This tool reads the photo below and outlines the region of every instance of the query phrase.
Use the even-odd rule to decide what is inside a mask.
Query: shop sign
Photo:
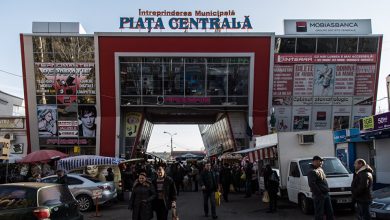
[[[333,135],[334,139],[334,143],[343,143],[347,141],[346,137],[347,135],[347,130],[345,129],[342,130],[334,131]]]
[[[203,11],[199,10],[193,11],[178,11],[174,10],[170,11],[165,10],[163,11],[155,11],[139,9],[138,17],[120,17],[119,24],[119,29],[142,30],[148,30],[149,32],[153,30],[163,30],[167,29],[176,30],[245,30],[252,29],[252,25],[249,16],[245,16],[241,19],[234,17],[236,15],[234,10],[220,11]],[[168,20],[163,18],[168,16]]]
[[[274,60],[276,64],[287,64],[298,63],[302,64],[323,63],[334,63],[332,64],[341,63],[355,63],[353,64],[360,63],[377,63],[377,58],[376,54],[275,54]]]
[[[0,129],[23,129],[24,127],[24,119],[20,118],[0,118]]]
[[[381,130],[390,128],[390,112],[389,112],[381,114],[367,117],[361,119],[360,122],[360,129],[363,130]]]

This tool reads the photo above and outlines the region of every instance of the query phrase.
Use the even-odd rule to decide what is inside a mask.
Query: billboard
[[[371,23],[371,19],[346,20],[342,20],[326,19],[327,20],[319,19],[310,19],[292,20],[288,19],[284,21],[284,33],[287,35],[364,35],[372,33]]]

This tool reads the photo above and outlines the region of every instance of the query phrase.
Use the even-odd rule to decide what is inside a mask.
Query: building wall
[[[376,177],[377,183],[388,184],[390,184],[390,165],[389,161],[390,149],[390,138],[385,138],[387,139],[376,139],[374,142],[375,147],[376,151],[375,163],[376,173]]]
[[[21,98],[8,94],[4,92],[0,91],[0,116],[24,116],[25,114],[24,104],[24,100]],[[18,109],[13,109],[16,107]]]

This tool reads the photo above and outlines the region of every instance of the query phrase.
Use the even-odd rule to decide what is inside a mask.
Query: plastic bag
[[[216,193],[215,191],[215,197],[216,205],[219,206],[221,202],[221,194],[218,190]]]
[[[234,188],[233,184],[230,184],[229,191],[231,192],[235,192],[235,188]]]
[[[266,190],[263,194],[262,202],[263,201],[265,203],[269,203],[270,201],[269,195],[267,191]]]
[[[177,215],[177,211],[175,206],[173,209],[172,207],[172,220],[179,220],[179,216]]]
[[[247,174],[243,173],[240,178],[241,178],[241,180],[245,181],[246,179],[246,175]]]

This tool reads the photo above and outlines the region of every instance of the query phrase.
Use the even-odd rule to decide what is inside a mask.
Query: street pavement
[[[244,198],[244,194],[230,194],[230,201],[226,203],[222,201],[221,205],[217,209],[218,219],[225,220],[237,220],[280,219],[294,219],[299,220],[314,219],[312,215],[306,215],[302,214],[297,205],[296,205],[285,200],[279,201],[277,213],[266,213],[267,209],[267,205],[262,203],[260,195],[254,195],[249,198]],[[203,208],[203,200],[201,192],[181,192],[177,202],[178,209],[177,209],[180,219],[181,220],[204,220],[211,219],[211,217],[204,217]],[[88,212],[84,213],[84,219],[90,219],[127,220],[131,220],[131,211],[127,209],[127,202],[118,202],[108,206],[103,206],[99,212],[102,216],[98,218],[94,216],[96,212]],[[348,210],[337,210],[335,214],[337,220],[345,220],[354,219],[354,216],[352,212]]]

